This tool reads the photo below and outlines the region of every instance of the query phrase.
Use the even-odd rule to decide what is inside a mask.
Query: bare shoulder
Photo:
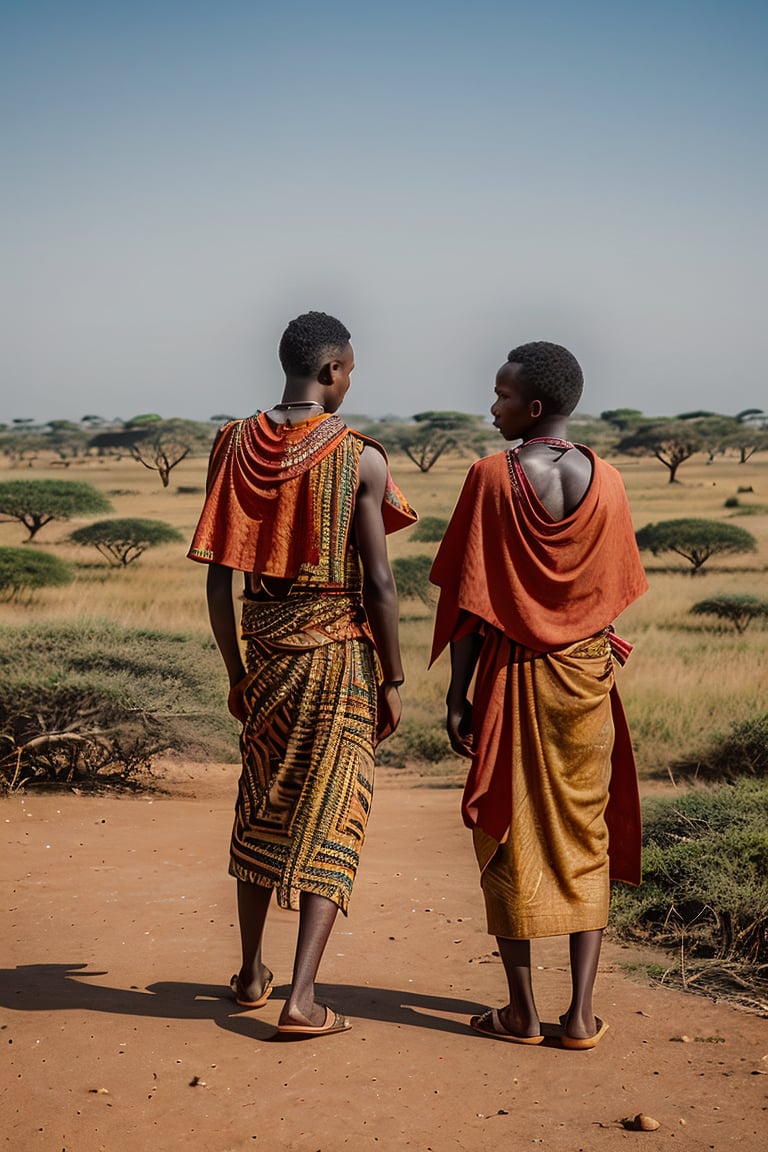
[[[580,449],[565,452],[561,459],[559,465],[562,483],[566,512],[574,509],[584,497],[589,488],[593,473],[593,463],[591,458]]]
[[[359,458],[358,470],[360,485],[368,487],[382,487],[386,484],[387,472],[387,463],[382,451],[378,450],[372,443],[366,443],[363,448]]]
[[[590,456],[580,449],[576,449],[563,454],[560,460],[561,473],[563,477],[574,478],[574,480],[586,480],[587,485],[592,477],[593,469],[593,462]]]

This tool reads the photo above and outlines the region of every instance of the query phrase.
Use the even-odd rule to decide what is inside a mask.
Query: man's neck
[[[567,440],[568,418],[563,415],[551,415],[543,417],[523,435],[523,443],[540,438],[550,438],[562,440]]]

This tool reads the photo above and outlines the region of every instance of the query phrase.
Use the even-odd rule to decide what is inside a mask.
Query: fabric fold
[[[204,506],[187,556],[202,563],[215,563],[244,572],[256,572],[270,577],[294,579],[303,567],[317,566],[321,559],[320,538],[322,530],[309,479],[311,470],[333,455],[346,442],[356,461],[367,444],[387,456],[380,444],[349,428],[339,416],[325,414],[296,425],[273,425],[263,412],[249,418],[232,422],[221,428],[212,450]],[[385,531],[394,532],[418,519],[389,474],[382,509]],[[332,557],[341,566],[340,556],[350,541],[338,540]]]

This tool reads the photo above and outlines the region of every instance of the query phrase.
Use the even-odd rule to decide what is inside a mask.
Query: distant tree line
[[[79,422],[52,420],[42,423],[22,418],[0,427],[0,452],[16,467],[55,462],[67,468],[73,461],[95,456],[129,457],[156,473],[167,488],[172,470],[187,457],[207,455],[218,427],[231,418],[221,413],[204,422],[179,418],[165,419],[156,414],[142,414],[125,421],[86,415]],[[670,483],[676,482],[679,467],[694,455],[704,454],[709,462],[731,453],[743,464],[755,453],[768,450],[768,413],[753,407],[731,416],[703,410],[682,413],[674,417],[647,417],[638,409],[622,408],[603,411],[599,418],[575,417],[572,436],[607,454],[654,457],[667,469]],[[499,447],[499,438],[483,416],[461,412],[429,410],[405,419],[390,417],[373,420],[363,416],[350,416],[347,423],[380,441],[391,455],[407,457],[421,472],[427,472],[447,456],[483,456]]]
[[[167,487],[172,469],[188,456],[205,454],[209,451],[217,426],[214,422],[202,422],[177,418],[165,419],[156,414],[143,414],[126,421],[118,420],[109,421],[94,415],[87,415],[78,423],[65,420],[52,420],[42,424],[29,420],[16,420],[10,425],[0,425],[0,451],[15,465],[32,467],[38,459],[68,467],[72,462],[95,456],[131,457],[149,469],[157,471],[163,485]]]

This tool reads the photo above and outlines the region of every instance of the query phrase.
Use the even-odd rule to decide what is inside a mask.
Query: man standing
[[[608,912],[610,876],[639,883],[640,832],[636,774],[626,724],[614,683],[614,656],[626,656],[628,647],[612,636],[612,620],[647,588],[620,475],[587,448],[567,441],[567,420],[580,398],[584,379],[573,354],[553,343],[537,342],[514,349],[496,376],[494,423],[506,440],[521,440],[519,446],[478,461],[470,470],[432,570],[431,580],[440,587],[432,660],[451,643],[451,677],[447,700],[447,729],[454,751],[473,760],[463,798],[463,820],[472,829],[490,932],[497,940],[509,987],[509,1004],[471,1019],[471,1026],[483,1035],[527,1045],[543,1041],[531,980],[530,938],[569,934],[573,996],[562,1021],[561,1043],[568,1048],[593,1048],[607,1027],[593,1012],[592,994]],[[466,697],[476,671],[472,704]]]
[[[374,746],[397,728],[401,713],[399,690],[403,677],[398,637],[397,597],[384,535],[417,519],[390,477],[383,448],[350,429],[336,413],[350,385],[354,356],[347,328],[326,313],[310,312],[292,320],[282,336],[278,354],[286,377],[282,400],[268,411],[224,426],[212,450],[204,508],[188,555],[208,565],[207,596],[211,625],[230,679],[229,709],[243,724],[241,747],[243,764],[231,844],[230,873],[236,877],[243,964],[231,983],[236,1002],[248,1008],[262,1007],[272,991],[273,975],[261,960],[262,934],[273,889],[281,906],[299,909],[299,928],[291,990],[279,1018],[278,1032],[300,1037],[348,1030],[348,1019],[315,1000],[315,978],[339,908],[347,910],[372,797]],[[233,599],[233,572],[244,573],[242,635],[246,643],[245,663],[239,645]]]

